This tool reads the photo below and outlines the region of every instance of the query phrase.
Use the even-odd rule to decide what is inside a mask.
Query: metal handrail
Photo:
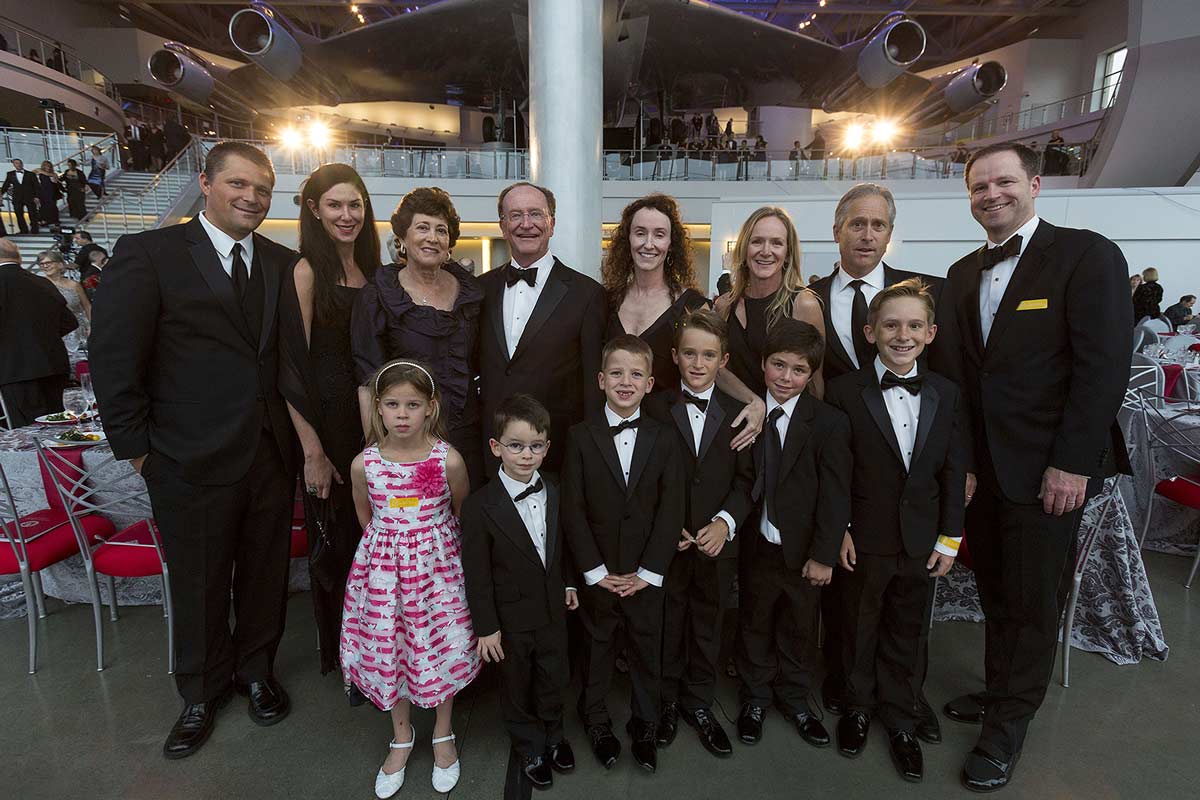
[[[972,120],[951,126],[947,125],[939,131],[926,133],[943,142],[952,143],[963,142],[1031,129],[1058,122],[1064,123],[1081,118],[1093,113],[1107,111],[1115,100],[1120,86],[1119,75],[1115,84],[1101,87],[1054,101],[994,116],[982,115]],[[1091,99],[1097,96],[1101,98],[1111,91],[1109,102],[1102,107],[1090,109]],[[1045,109],[1059,109],[1058,116],[1050,118],[1044,113]]]
[[[99,76],[103,93],[119,103],[121,98],[114,82],[92,64],[79,57],[73,49],[8,17],[0,15],[0,31],[9,30],[16,35],[15,54],[20,57],[27,58],[25,46],[22,45],[22,37],[36,41],[41,64],[60,73],[86,84],[84,77],[84,68]],[[50,58],[47,52],[48,47],[51,55],[55,49],[62,53],[62,63],[56,67],[49,64]],[[67,67],[72,62],[78,63],[77,74],[72,74]]]
[[[119,216],[122,222],[122,228],[127,229],[132,207],[136,203],[136,213],[140,222],[145,223],[148,209],[153,215],[153,221],[144,228],[157,228],[175,200],[174,195],[180,188],[192,179],[203,156],[200,140],[192,136],[189,144],[173,157],[151,180],[148,184],[135,195],[120,193],[105,196],[100,205],[92,212],[91,217],[100,221],[102,235],[106,241],[110,241],[109,228],[109,218]],[[160,197],[159,189],[165,187],[173,190],[171,198],[164,200]],[[186,166],[190,168],[183,177]]]
[[[99,147],[102,151],[109,148],[115,148],[119,147],[119,141],[115,133],[107,136],[61,159],[53,165],[55,173],[60,173],[64,169],[68,161],[82,157],[85,153],[89,153],[92,147]]]

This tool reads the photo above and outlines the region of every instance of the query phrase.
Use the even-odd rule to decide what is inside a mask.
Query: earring
[[[402,257],[407,255],[406,247],[403,242],[397,242],[397,251]]]

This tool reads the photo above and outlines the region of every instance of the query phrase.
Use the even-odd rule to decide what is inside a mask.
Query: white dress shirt
[[[547,528],[546,522],[547,494],[544,483],[542,489],[517,502],[516,497],[541,479],[536,470],[528,484],[520,482],[507,475],[501,466],[499,473],[499,479],[511,498],[544,568],[547,560],[546,546]]]
[[[199,220],[215,249],[222,267],[226,274],[232,278],[233,260],[233,249],[235,244],[242,244],[243,258],[247,271],[247,278],[252,274],[253,254],[253,232],[240,240],[235,240],[208,221],[203,210],[198,216]]]
[[[638,428],[626,428],[613,437],[625,483],[628,487],[632,457],[636,443]],[[607,423],[612,428],[627,420],[636,420],[641,418],[640,408],[636,410],[627,418],[621,417],[606,404],[604,411]],[[583,573],[588,586],[597,584],[609,574],[607,566],[603,563]],[[663,576],[640,567],[636,574],[652,586],[661,587],[663,583]]]
[[[778,403],[768,390],[766,397],[766,409],[768,417],[776,407],[782,407],[784,412],[775,422],[781,447],[786,444],[788,427],[800,395],[796,395],[783,404]],[[773,544],[778,545],[782,544],[780,531],[770,521],[767,514],[764,501],[764,506],[760,521],[760,532],[765,539]],[[769,439],[763,446],[771,446]]]
[[[19,184],[23,184],[23,179],[26,171],[22,170],[20,171],[15,171],[14,173],[16,182]]]
[[[554,264],[554,255],[548,251],[544,256],[533,263],[529,268],[536,268],[535,286],[531,287],[522,280],[511,286],[506,286],[503,297],[503,319],[509,358],[513,356],[542,291],[545,286]],[[521,269],[515,262],[510,262],[511,266]]]
[[[862,367],[858,363],[852,336],[852,309],[855,292],[849,285],[855,278],[840,268],[833,276],[830,291],[830,316],[833,327],[851,362],[857,367]],[[885,286],[885,274],[884,265],[882,259],[872,271],[862,278],[862,290],[868,306],[873,299]]]
[[[994,319],[1016,267],[1040,221],[1039,217],[1035,215],[1013,234],[1022,236],[1018,255],[1002,260],[989,270],[984,270],[981,275],[979,299],[981,328],[983,341],[986,345]],[[1004,243],[994,243],[989,240],[987,244],[988,249],[1003,246]]]
[[[702,411],[696,405],[684,403],[687,413],[692,432],[692,453],[698,456],[707,414],[707,407]],[[721,509],[710,521],[714,521],[719,518],[725,521],[728,527],[727,541],[733,541],[736,525],[731,515]],[[681,391],[707,401],[711,403],[715,384],[710,384],[708,388],[699,392],[694,392],[681,382]],[[690,531],[692,535],[696,535],[697,531]]]

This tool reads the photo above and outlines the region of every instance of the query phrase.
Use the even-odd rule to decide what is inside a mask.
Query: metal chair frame
[[[1105,517],[1114,502],[1118,492],[1118,486],[1121,476],[1106,479],[1103,491],[1089,502],[1089,508],[1100,504],[1099,513],[1094,524],[1090,525],[1078,543],[1074,568],[1072,586],[1064,616],[1062,630],[1061,684],[1065,688],[1069,687],[1069,672],[1072,630],[1082,581],[1090,554],[1094,546]]]
[[[100,612],[101,605],[92,547],[106,544],[115,547],[153,547],[160,564],[164,613],[167,627],[169,675],[175,672],[174,617],[169,571],[160,539],[153,521],[152,509],[144,482],[136,473],[122,474],[106,482],[96,479],[100,472],[118,460],[111,454],[91,468],[81,470],[42,444],[40,440],[36,442],[39,455],[50,474],[79,543],[92,595],[96,637],[97,671],[104,670],[103,647],[103,630]],[[139,516],[150,533],[153,544],[104,540],[90,543],[80,521],[83,516],[105,512]],[[110,601],[110,621],[118,621],[118,605],[114,576],[104,575]],[[100,493],[116,495],[110,499],[99,500]]]
[[[2,392],[0,392],[0,428],[10,430],[14,429],[14,425],[12,423],[12,418],[5,401]]]

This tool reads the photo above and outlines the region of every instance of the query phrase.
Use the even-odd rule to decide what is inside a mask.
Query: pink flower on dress
[[[418,464],[415,469],[412,481],[412,486],[421,497],[435,497],[441,495],[444,489],[446,482],[442,461],[431,459]]]

